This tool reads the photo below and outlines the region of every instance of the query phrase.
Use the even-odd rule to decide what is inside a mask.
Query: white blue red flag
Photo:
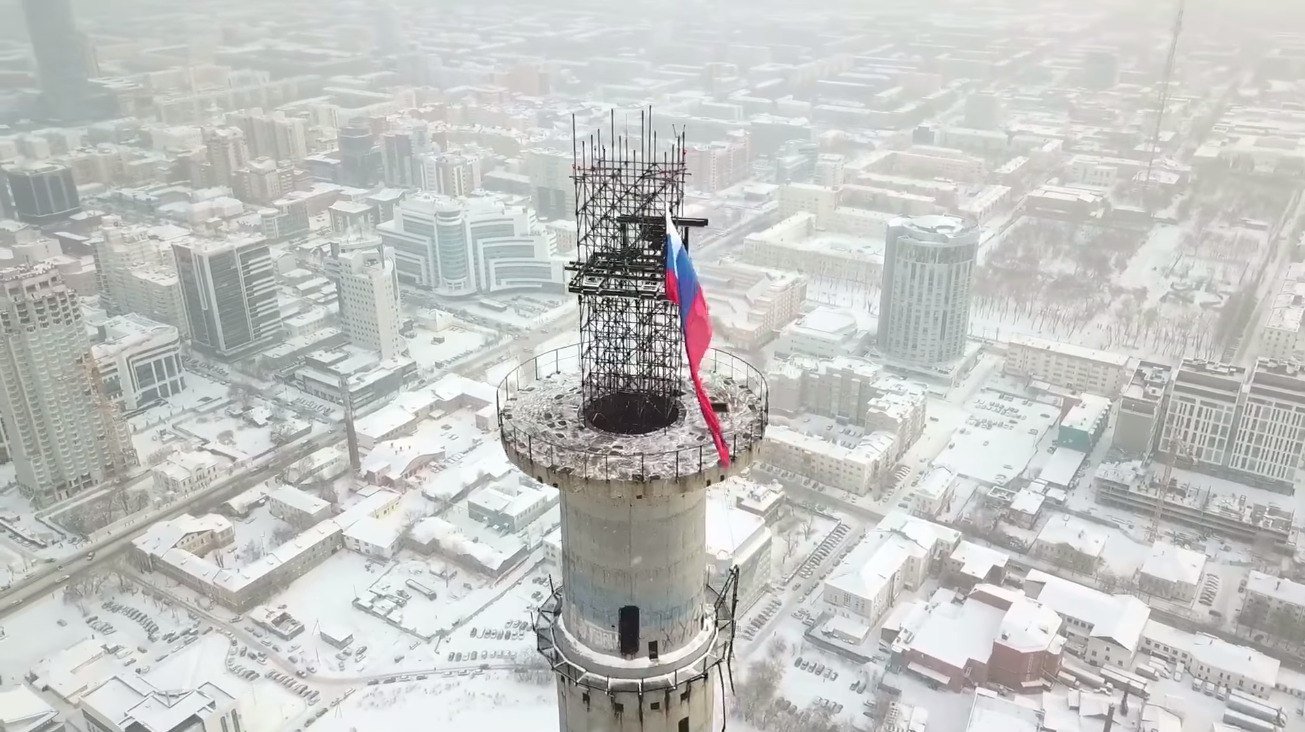
[[[728,468],[731,462],[718,416],[712,406],[704,388],[700,374],[701,362],[709,347],[712,336],[712,328],[705,297],[689,255],[668,211],[666,215],[666,293],[668,300],[678,306],[681,319],[681,327],[692,380],[702,414],[715,444],[721,465]]]

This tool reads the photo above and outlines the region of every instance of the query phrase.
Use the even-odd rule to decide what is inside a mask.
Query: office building
[[[421,162],[421,188],[443,195],[458,197],[468,196],[481,187],[481,169],[479,156],[460,153],[437,153],[426,155]]]
[[[381,179],[386,186],[398,188],[416,188],[421,186],[423,181],[423,158],[430,149],[431,145],[429,126],[424,122],[414,120],[380,136],[379,144],[382,172]],[[341,144],[342,161],[345,149],[345,141],[342,137]]]
[[[1236,430],[1236,421],[1245,371],[1242,367],[1185,358],[1174,375],[1159,444],[1159,451],[1170,456],[1179,456],[1183,462],[1204,470],[1218,470],[1227,464]]]
[[[175,327],[156,322],[135,314],[128,314],[107,319],[100,327],[104,341],[91,347],[92,353],[107,397],[129,412],[179,393],[185,389],[185,375],[180,362],[181,337]]]
[[[264,157],[276,161],[288,161],[292,163],[302,160],[308,156],[307,121],[297,117],[288,117],[281,111],[265,114],[257,109],[226,116],[227,122],[243,131],[249,155],[254,158]]]
[[[88,119],[107,111],[104,95],[88,81],[97,71],[93,52],[88,40],[76,27],[71,0],[23,0],[23,11],[36,62],[45,114],[62,122]]]
[[[350,126],[339,129],[337,139],[340,164],[338,184],[365,189],[373,186],[380,180],[382,159],[381,152],[377,145],[376,137],[367,127],[357,126]]]
[[[0,334],[5,346],[0,352],[0,417],[20,491],[38,505],[46,505],[96,485],[136,462],[126,425],[96,385],[90,346],[77,297],[52,266],[44,264],[0,271]]]
[[[889,224],[886,242],[878,325],[878,343],[880,351],[891,358],[915,364],[933,365],[955,360],[964,354],[968,334],[974,262],[979,238],[979,230],[957,218],[944,216],[921,216],[895,219]]]
[[[332,254],[327,269],[336,284],[340,321],[343,331],[353,344],[377,352],[381,359],[392,359],[406,351],[406,344],[400,333],[401,321],[398,282],[394,261],[383,250],[378,240],[372,240],[359,247],[347,247],[337,240],[331,243]]]
[[[238,127],[205,128],[203,135],[206,157],[206,183],[215,186],[230,186],[236,171],[246,166],[251,158],[245,138],[245,133]]]
[[[173,247],[182,294],[193,345],[223,357],[232,358],[247,354],[266,345],[282,332],[282,318],[276,294],[273,265],[267,242],[261,238],[213,240],[188,238],[174,242]]]
[[[573,160],[571,154],[552,150],[528,150],[525,155],[525,169],[530,182],[533,206],[542,220],[567,219],[573,218],[575,211],[575,188],[571,179]]]
[[[1110,447],[1127,458],[1140,458],[1151,454],[1164,415],[1163,410],[1172,371],[1167,365],[1144,362],[1137,366],[1131,379],[1121,392],[1116,408],[1115,426]]]
[[[1229,462],[1230,468],[1258,485],[1290,495],[1294,492],[1297,474],[1305,449],[1305,365],[1295,362],[1282,362],[1260,359],[1254,367],[1246,384],[1235,440]]]
[[[399,282],[446,296],[464,296],[522,289],[560,289],[563,275],[561,259],[556,257],[552,234],[536,220],[533,211],[524,207],[508,205],[492,196],[461,199],[425,194],[406,199],[396,207],[394,219],[378,226],[384,246],[394,251]]]
[[[13,214],[19,221],[30,224],[43,225],[66,219],[82,210],[78,191],[70,168],[58,164],[40,163],[4,168],[4,183],[7,188]]]
[[[280,198],[295,189],[297,175],[294,166],[288,163],[280,163],[270,158],[258,158],[251,161],[245,166],[233,172],[231,184],[235,198],[248,203],[267,204]]]

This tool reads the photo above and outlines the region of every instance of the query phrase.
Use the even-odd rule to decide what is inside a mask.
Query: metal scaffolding
[[[569,290],[579,296],[582,406],[586,421],[597,430],[626,434],[643,434],[670,426],[680,417],[680,397],[683,387],[683,346],[678,313],[665,296],[665,213],[670,211],[678,228],[704,226],[707,221],[680,218],[687,172],[683,132],[661,143],[652,128],[651,111],[640,111],[638,136],[617,133],[614,111],[606,138],[601,130],[575,142],[573,152],[578,244],[577,261],[570,265]]]

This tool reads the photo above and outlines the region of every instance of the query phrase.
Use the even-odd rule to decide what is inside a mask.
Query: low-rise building
[[[763,455],[766,462],[774,466],[809,478],[821,484],[859,495],[878,495],[884,487],[885,480],[894,461],[895,440],[890,433],[877,432],[862,436],[854,445],[846,445],[783,426],[772,426],[767,430]]]
[[[988,584],[1000,586],[1005,577],[1009,556],[1006,552],[966,540],[962,540],[947,558],[943,576],[946,584],[967,593],[977,585]]]
[[[272,515],[296,527],[306,527],[320,522],[331,516],[331,504],[325,500],[292,486],[282,486],[269,494],[269,509]]]
[[[1040,492],[1031,486],[1026,486],[1014,494],[1006,511],[1006,518],[1017,526],[1027,529],[1032,529],[1040,518],[1046,499],[1045,492]],[[1043,482],[1040,487],[1045,491],[1047,485]]]
[[[957,476],[950,470],[943,467],[933,467],[911,491],[911,510],[914,515],[926,518],[933,518],[949,506],[957,484]]]
[[[777,485],[768,485],[750,484],[742,494],[736,496],[736,504],[740,509],[761,517],[767,525],[776,524],[787,512],[787,499],[781,487]]]
[[[226,473],[231,464],[229,459],[204,451],[184,451],[169,455],[164,462],[152,469],[151,474],[154,484],[159,491],[176,495],[181,495],[207,488],[220,476]]]
[[[1056,613],[1016,591],[991,585],[978,585],[965,599],[948,589],[938,589],[928,601],[917,601],[923,611],[910,614],[892,642],[893,653],[900,656],[907,670],[933,683],[958,691],[968,686],[998,684],[1023,692],[1047,688],[1060,671],[1062,653],[1066,640],[1061,633],[1062,620]]]
[[[839,563],[824,582],[821,598],[839,612],[861,617],[873,624],[891,607],[903,590],[920,588],[927,576],[941,568],[946,557],[950,555],[960,541],[960,532],[910,515],[902,511],[892,511]]]
[[[1110,595],[1095,589],[1036,570],[1031,570],[1025,578],[1025,590],[1028,595],[1053,610],[1065,620],[1064,631],[1069,640],[1068,649],[1094,666],[1110,665],[1127,668],[1142,645],[1142,635],[1150,615],[1150,608],[1135,597],[1124,595]]]
[[[1305,584],[1252,570],[1246,579],[1245,598],[1238,619],[1242,624],[1272,633],[1286,627],[1305,627]]]
[[[1265,698],[1277,687],[1281,662],[1254,649],[1238,645],[1204,633],[1189,633],[1152,619],[1145,625],[1142,649],[1153,656],[1164,659],[1187,669],[1197,679]]]
[[[736,567],[738,571],[737,590],[739,612],[746,610],[768,589],[771,578],[772,553],[772,534],[761,517],[730,503],[727,497],[708,497],[706,509],[706,543],[708,559],[708,581],[715,587],[721,587],[730,570]]]
[[[410,531],[409,542],[414,550],[428,554],[437,552],[460,564],[498,579],[527,558],[529,551],[525,544],[513,535],[498,537],[493,543],[482,540],[471,532],[441,517],[427,517],[417,522]]]
[[[108,319],[100,327],[104,342],[92,345],[92,355],[106,395],[128,412],[140,409],[154,402],[180,393],[186,388],[185,375],[180,362],[180,335],[176,327],[156,322],[134,313]]]
[[[0,730],[7,732],[64,732],[66,728],[57,711],[27,686],[19,685],[0,691]]]
[[[343,530],[343,543],[346,548],[368,557],[387,560],[392,558],[399,547],[403,529],[392,521],[385,521],[366,515],[353,523]]]
[[[113,676],[83,696],[80,706],[84,721],[94,732],[177,732],[181,730],[202,730],[206,732],[242,729],[242,721],[236,698],[216,684],[206,682],[191,690],[160,690],[139,674],[122,674]]]
[[[1017,336],[1010,339],[1004,366],[1005,373],[1079,392],[1088,392],[1111,398],[1117,395],[1127,382],[1129,357],[1070,344],[1026,336]]]
[[[1138,580],[1139,588],[1142,592],[1189,604],[1194,600],[1204,572],[1206,558],[1204,554],[1161,541],[1156,541],[1139,571]]]
[[[1095,572],[1101,563],[1107,536],[1102,530],[1080,519],[1064,514],[1053,517],[1045,524],[1034,541],[1032,553],[1036,556],[1081,573],[1088,574]]]
[[[538,483],[527,477],[519,475],[482,488],[470,494],[466,501],[467,513],[472,519],[491,526],[504,528],[513,532],[519,531],[537,519],[558,503],[558,491],[544,489]]]
[[[1092,394],[1085,393],[1077,397],[1077,402],[1063,417],[1058,427],[1056,444],[1085,453],[1090,453],[1106,428],[1112,404],[1109,399]]]

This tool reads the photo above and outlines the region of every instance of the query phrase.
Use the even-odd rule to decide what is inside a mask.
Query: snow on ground
[[[286,429],[293,433],[311,426],[306,422],[288,415],[278,422],[269,422],[263,426],[257,426],[241,416],[231,416],[223,409],[194,416],[176,423],[177,429],[207,443],[208,447],[236,459],[252,459],[262,455],[274,448],[273,432],[279,429]]]
[[[170,655],[144,675],[150,682],[163,689],[193,689],[205,682],[212,682],[237,698],[243,724],[241,728],[256,732],[275,732],[306,709],[306,701],[270,679],[262,678],[251,682],[230,673],[226,670],[224,661],[229,647],[229,640],[219,632],[199,636],[198,641]]]
[[[209,559],[227,567],[239,567],[252,563],[299,531],[285,522],[271,514],[271,508],[267,502],[251,511],[248,516],[232,520],[234,535],[233,542],[209,555]],[[272,490],[276,490],[280,485],[273,484]]]
[[[985,389],[966,405],[971,414],[965,425],[957,429],[946,449],[937,457],[935,464],[951,469],[954,473],[992,484],[1003,485],[1020,475],[1036,453],[1040,442],[1059,417],[1056,407]]]
[[[545,685],[522,683],[510,673],[475,671],[461,677],[420,682],[386,684],[364,688],[312,725],[313,732],[353,732],[357,730],[400,730],[413,728],[416,720],[420,720],[419,727],[427,729],[498,730],[530,730],[534,732],[548,732],[558,729],[557,694],[551,678]]]

